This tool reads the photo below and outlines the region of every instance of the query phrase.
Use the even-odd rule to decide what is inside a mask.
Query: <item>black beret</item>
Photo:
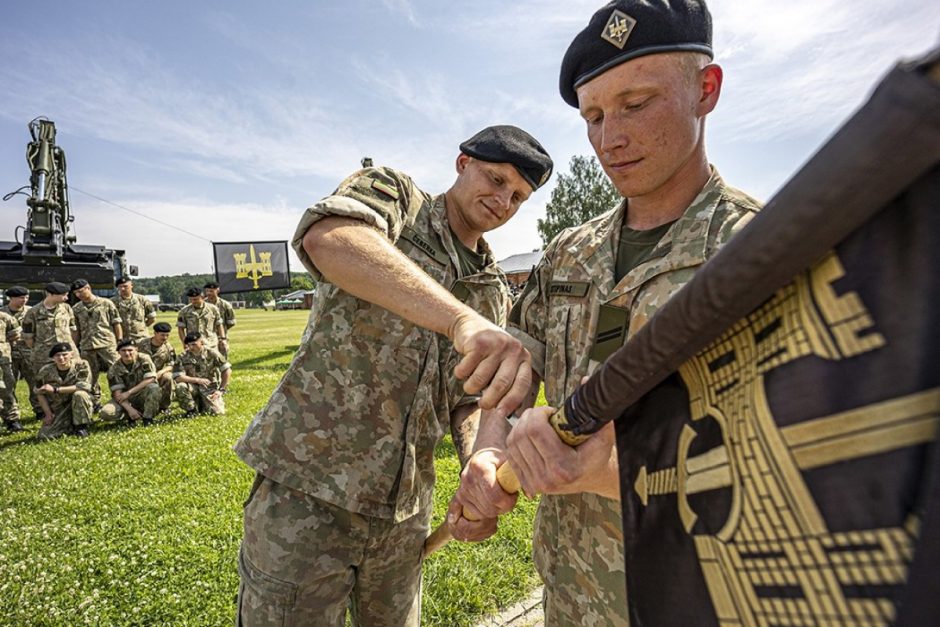
[[[531,187],[535,190],[544,185],[551,175],[553,163],[547,152],[537,140],[523,130],[511,125],[498,125],[485,128],[458,146],[462,152],[481,161],[500,163],[511,163]]]
[[[193,331],[187,334],[184,339],[184,345],[187,345],[201,339],[201,333]]]
[[[74,291],[85,287],[89,285],[88,281],[84,279],[76,279],[71,285],[71,290]]]
[[[69,288],[66,284],[56,281],[48,283],[45,287],[45,291],[51,294],[59,295],[68,294],[69,292]]]
[[[57,343],[52,346],[49,352],[49,358],[53,357],[57,354],[63,352],[69,351],[73,351],[72,345],[68,343]]]
[[[119,286],[123,284],[132,282],[131,278],[127,276],[122,276],[115,281],[115,286]]]
[[[606,71],[629,60],[645,55],[667,52],[700,52],[712,57],[712,19],[704,0],[619,0],[607,4],[594,14],[587,27],[578,34],[569,46],[562,62],[559,85],[562,98],[571,106],[578,107],[577,88]]]
[[[186,290],[186,293],[187,297],[194,297],[201,296],[202,294],[201,290],[197,287],[191,287]]]
[[[136,348],[136,345],[134,341],[128,338],[123,338],[117,342],[117,347],[116,345],[117,351],[121,349],[128,346],[132,346]]]
[[[13,298],[17,297],[28,296],[29,292],[27,288],[20,286],[12,286],[5,291],[5,295],[9,298]]]
[[[208,281],[204,286],[204,288],[213,288],[211,289],[219,288],[219,284],[217,282],[213,281]]]
[[[171,327],[168,323],[164,322],[157,322],[153,327],[154,331],[157,332],[169,333],[171,331]]]

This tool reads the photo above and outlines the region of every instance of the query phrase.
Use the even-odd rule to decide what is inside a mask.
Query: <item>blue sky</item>
[[[453,179],[457,144],[488,124],[509,123],[523,127],[541,140],[563,172],[574,154],[591,154],[580,116],[557,95],[558,67],[566,46],[601,3],[570,0],[453,3],[412,0],[161,2],[108,1],[82,2],[4,0],[0,12],[0,194],[29,182],[24,156],[28,121],[41,114],[56,121],[59,144],[66,150],[76,233],[80,242],[126,249],[143,276],[211,271],[211,240],[289,239],[303,208],[329,193],[365,157],[408,172],[426,191],[444,191]],[[766,200],[858,105],[897,59],[919,54],[938,44],[940,13],[933,2],[902,0],[891,2],[828,0],[713,0],[716,59],[726,70],[722,98],[707,127],[708,153],[728,182]],[[487,236],[499,258],[539,247],[536,223],[550,197],[551,182],[531,198],[512,222]],[[26,223],[23,196],[0,205],[0,239],[11,240],[15,226]],[[104,203],[83,191],[198,234],[193,237]]]

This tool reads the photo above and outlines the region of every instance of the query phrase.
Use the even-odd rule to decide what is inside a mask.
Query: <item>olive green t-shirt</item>
[[[615,267],[615,281],[619,282],[626,274],[645,260],[672,225],[674,221],[646,230],[635,230],[628,227],[624,221],[620,233],[617,257]]]
[[[451,229],[451,233],[459,261],[459,278],[461,278],[479,273],[486,267],[486,257],[482,254],[470,249],[461,242]]]

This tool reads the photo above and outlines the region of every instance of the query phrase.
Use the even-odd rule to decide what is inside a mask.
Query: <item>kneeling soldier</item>
[[[99,382],[99,373],[108,371],[118,359],[116,344],[123,336],[120,314],[112,301],[95,296],[88,281],[84,279],[78,279],[73,283],[71,288],[78,301],[72,308],[76,319],[79,339],[79,349],[81,357],[88,362],[91,369],[92,397],[95,410],[100,407],[101,393]]]
[[[216,415],[224,414],[225,410],[223,397],[230,379],[231,366],[218,351],[203,346],[203,341],[200,333],[192,332],[185,336],[184,341],[185,352],[179,357],[174,374],[177,401],[189,417],[198,412],[206,412]]]
[[[92,410],[90,366],[83,360],[74,358],[72,345],[63,342],[53,345],[48,354],[52,361],[41,368],[36,377],[37,386],[35,390],[44,415],[41,428],[36,436],[41,439],[52,439],[70,432],[79,437],[88,437],[87,428],[91,421]]]
[[[157,382],[162,391],[160,406],[160,411],[167,411],[172,400],[175,386],[173,376],[173,372],[177,359],[175,350],[169,340],[172,327],[164,321],[153,325],[154,332],[153,336],[142,339],[136,344],[139,352],[150,356],[154,364]]]
[[[117,345],[120,357],[108,370],[107,376],[112,398],[101,410],[100,415],[103,420],[118,421],[126,414],[129,424],[133,425],[142,419],[144,425],[152,425],[154,417],[159,410],[161,391],[156,381],[156,372],[153,362],[148,355],[138,353],[136,345],[129,339],[122,339]]]

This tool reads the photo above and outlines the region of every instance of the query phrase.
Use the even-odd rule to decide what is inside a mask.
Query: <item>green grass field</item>
[[[241,508],[253,474],[230,450],[254,414],[265,403],[296,348],[306,320],[306,311],[239,311],[239,322],[232,334],[233,381],[226,399],[228,411],[226,416],[183,419],[178,409],[152,427],[134,428],[96,423],[88,439],[66,438],[40,444],[33,439],[40,424],[30,416],[24,383],[19,383],[18,394],[26,419],[24,433],[0,435],[0,625],[230,625],[233,621],[238,580],[235,561],[241,536]],[[452,543],[426,561],[424,575],[423,625],[471,625],[484,616],[524,597],[537,583],[530,556],[534,502],[521,500],[515,511],[501,520],[499,534],[481,544]],[[459,466],[449,439],[437,451],[438,486],[435,497],[435,523],[439,521],[456,486]],[[161,314],[161,319],[173,322],[171,314]]]

